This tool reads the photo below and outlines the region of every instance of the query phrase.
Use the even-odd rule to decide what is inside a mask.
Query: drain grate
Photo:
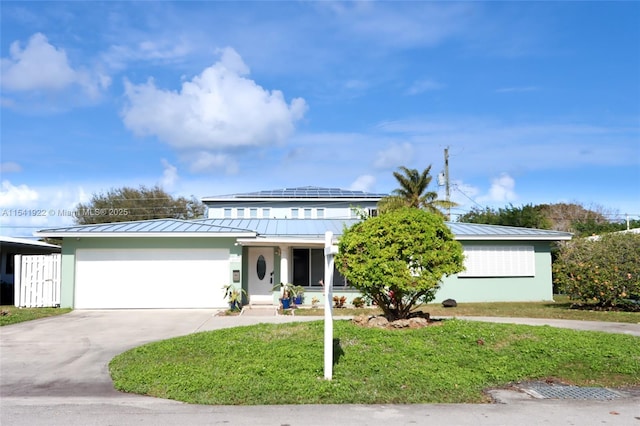
[[[591,387],[582,387],[566,385],[530,384],[521,389],[537,398],[548,399],[569,399],[592,400],[610,400],[624,397],[619,393],[615,392],[605,388]]]

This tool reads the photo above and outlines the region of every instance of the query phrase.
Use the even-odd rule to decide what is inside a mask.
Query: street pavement
[[[640,425],[640,397],[637,393],[610,401],[537,399],[524,393],[510,390],[493,391],[492,395],[497,403],[490,404],[346,405],[242,406],[204,406],[123,393],[114,390],[108,371],[108,362],[117,354],[144,343],[192,333],[264,322],[276,323],[318,320],[320,317],[263,316],[259,315],[217,316],[215,310],[106,310],[86,311],[78,310],[65,315],[0,327],[0,422],[1,426],[74,425],[292,425],[540,425]],[[476,320],[532,324],[640,335],[640,324],[601,323],[559,320],[542,320],[511,318],[472,318]]]

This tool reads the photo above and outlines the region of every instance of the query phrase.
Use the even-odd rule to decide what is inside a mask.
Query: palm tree
[[[432,179],[430,175],[431,165],[430,165],[420,173],[417,169],[411,169],[401,166],[398,171],[392,172],[401,187],[394,190],[391,195],[380,200],[378,207],[381,213],[398,209],[403,207],[420,208],[444,217],[445,215],[441,209],[446,209],[458,205],[450,201],[438,200],[437,192],[433,191],[427,191]]]

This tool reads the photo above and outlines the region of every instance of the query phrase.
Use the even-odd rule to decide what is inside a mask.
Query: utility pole
[[[449,172],[449,147],[444,149],[444,166],[445,182],[446,200],[448,204],[450,203],[450,195]],[[450,204],[447,207],[447,221],[451,221],[451,211]]]

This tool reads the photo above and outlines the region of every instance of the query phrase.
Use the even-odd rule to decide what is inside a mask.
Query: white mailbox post
[[[325,234],[325,247],[324,251],[325,257],[324,288],[324,318],[325,322],[324,329],[324,378],[328,380],[332,380],[333,362],[333,327],[332,304],[332,290],[334,263],[334,257],[338,252],[338,246],[332,244],[333,234],[329,230]]]

